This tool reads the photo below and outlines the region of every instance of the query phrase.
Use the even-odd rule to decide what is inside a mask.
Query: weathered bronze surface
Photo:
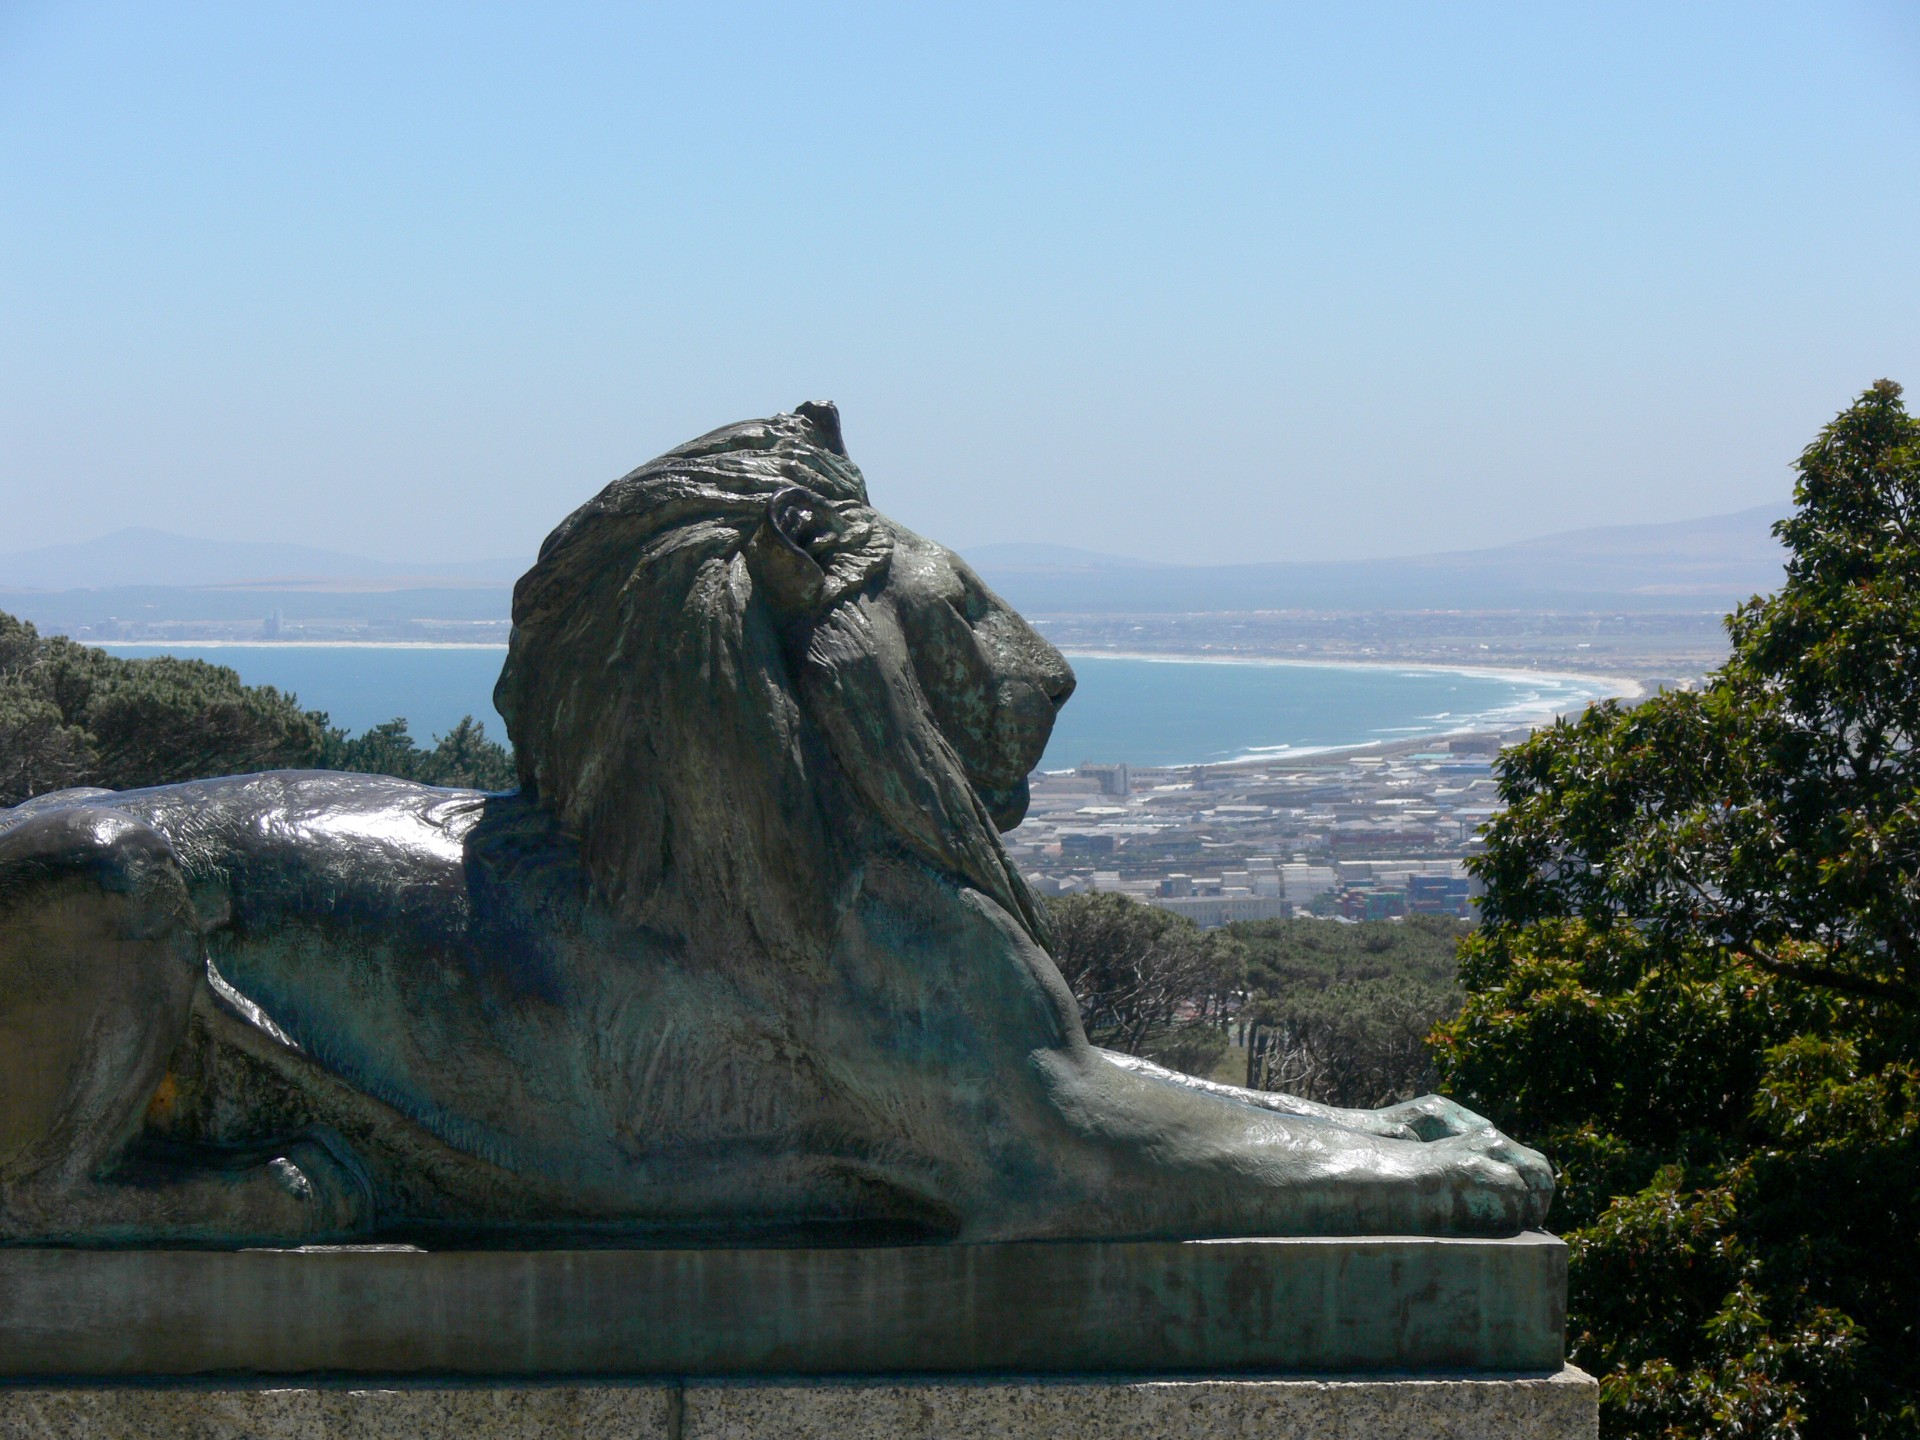
[[[949,1245],[411,1252],[377,1247],[208,1253],[28,1247],[0,1251],[0,1381],[230,1375],[491,1376],[1368,1371],[1554,1372],[1563,1362],[1565,1245],[1533,1232],[1509,1239],[1305,1239]]]
[[[0,813],[0,1238],[14,1243],[231,1245],[387,1236],[471,1245],[841,1243],[1343,1234],[1512,1235],[1542,1219],[1552,1185],[1543,1159],[1442,1100],[1381,1112],[1337,1112],[1117,1063],[1091,1048],[1046,946],[1044,915],[1000,845],[1074,677],[1063,659],[951,554],[874,512],[828,405],[706,435],[615,482],[558,527],[515,592],[513,644],[495,696],[519,755],[521,790],[496,796],[344,774],[274,772],[134,792],[61,792]]]

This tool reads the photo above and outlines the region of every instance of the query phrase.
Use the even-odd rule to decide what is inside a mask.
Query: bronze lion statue
[[[1552,1190],[1546,1162],[1448,1101],[1353,1113],[1201,1082],[1092,1049],[1049,952],[1045,916],[998,840],[1025,812],[1027,778],[1074,683],[1068,664],[952,554],[873,511],[830,405],[717,430],[618,479],[559,525],[515,590],[511,646],[495,697],[518,755],[520,789],[495,795],[321,771],[254,774],[129,792],[65,791],[0,812],[0,1239],[10,1243],[243,1244],[397,1238],[457,1244],[854,1242],[1326,1234],[1511,1234],[1541,1221]]]

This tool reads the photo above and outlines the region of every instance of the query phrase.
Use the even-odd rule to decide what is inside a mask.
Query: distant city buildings
[[[1007,837],[1008,849],[1042,895],[1116,891],[1186,916],[1202,927],[1309,913],[1358,920],[1421,914],[1471,915],[1472,889],[1464,864],[1486,820],[1499,811],[1491,767],[1499,746],[1526,733],[1518,730],[1251,765],[1156,769],[1104,763],[1034,776],[1028,820]]]

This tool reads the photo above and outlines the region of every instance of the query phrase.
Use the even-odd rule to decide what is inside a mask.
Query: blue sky
[[[1786,500],[1790,461],[1821,423],[1879,375],[1920,386],[1920,30],[1901,4],[1492,5],[113,5],[0,3],[0,550],[86,537],[123,524],[446,559],[522,553],[603,482],[696,432],[813,397],[835,398],[880,508],[951,544],[1029,539],[1180,560],[1325,558],[1461,548],[1596,523],[1676,519]]]

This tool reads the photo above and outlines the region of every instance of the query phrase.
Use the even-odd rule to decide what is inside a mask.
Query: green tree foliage
[[[1376,1106],[1426,1093],[1436,1088],[1430,1033],[1461,1006],[1454,951],[1466,926],[1442,915],[1363,923],[1307,919],[1240,923],[1205,932],[1183,917],[1110,892],[1048,900],[1058,964],[1081,1006],[1083,1021],[1094,1044],[1133,1054],[1194,1074],[1237,1079],[1218,1075],[1235,1025],[1248,1040],[1245,1083],[1340,1105]]]
[[[1463,997],[1457,984],[1455,951],[1466,925],[1447,916],[1415,915],[1402,920],[1351,924],[1325,918],[1240,922],[1227,928],[1245,950],[1248,999],[1239,1016],[1246,1026],[1248,1087],[1281,1091],[1335,1105],[1377,1107],[1432,1091],[1438,1083],[1428,1038],[1435,1025],[1456,1015]]]
[[[0,613],[0,806],[13,805],[32,796],[83,784],[121,789],[276,768],[332,768],[394,775],[433,784],[505,789],[515,783],[511,752],[486,738],[483,728],[468,716],[429,750],[418,749],[399,719],[356,738],[330,726],[326,714],[301,710],[296,699],[269,687],[246,686],[230,668],[168,656],[129,661],[60,637],[41,637],[32,626]]]
[[[421,750],[410,736],[408,722],[401,717],[373,727],[357,737],[327,725],[324,713],[316,715],[326,732],[316,759],[317,768],[392,775],[426,784],[494,790],[511,789],[517,782],[513,755],[504,747],[486,738],[484,726],[467,715],[429,750]]]
[[[38,793],[80,784],[126,788],[310,762],[322,735],[318,721],[271,687],[245,687],[231,669],[169,656],[130,662],[60,637],[44,638],[14,617],[0,615],[0,803],[11,804]]]
[[[1481,927],[1462,948],[1467,1007],[1438,1037],[1441,1068],[1455,1094],[1547,1151],[1564,1171],[1555,1215],[1572,1245],[1571,1333],[1576,1361],[1601,1374],[1608,1435],[1907,1438],[1920,1433],[1920,870],[1920,429],[1890,382],[1878,383],[1827,427],[1799,459],[1795,514],[1776,529],[1791,551],[1783,589],[1729,617],[1732,657],[1700,693],[1666,693],[1638,706],[1601,705],[1506,752],[1497,775],[1506,810],[1489,828]]]
[[[1096,1045],[1140,1056],[1188,1073],[1209,1074],[1227,1048],[1226,1027],[1230,1006],[1242,982],[1243,955],[1237,942],[1223,932],[1203,932],[1186,918],[1113,892],[1048,899],[1056,961],[1079,1003],[1088,1037]]]
[[[427,782],[438,785],[500,791],[514,788],[519,783],[513,754],[503,746],[486,738],[484,725],[469,715],[463,717],[451,731],[437,739],[424,767],[431,777]]]

